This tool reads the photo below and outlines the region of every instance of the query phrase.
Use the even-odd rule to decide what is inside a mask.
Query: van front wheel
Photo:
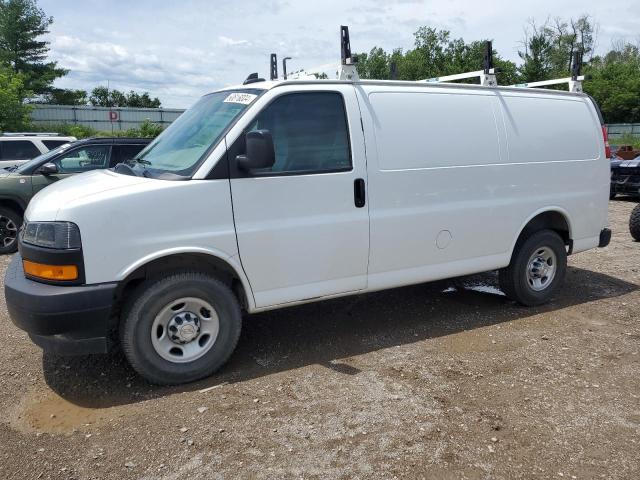
[[[191,382],[211,375],[225,363],[235,348],[240,334],[242,319],[239,305],[234,295],[226,285],[211,276],[195,272],[187,272],[172,275],[163,279],[145,281],[136,290],[129,300],[121,318],[120,335],[124,353],[133,368],[143,377],[154,384],[177,384]]]
[[[525,306],[536,306],[547,302],[563,282],[566,273],[567,257],[565,246],[563,240],[556,232],[549,230],[543,230],[533,234],[517,245],[509,266],[499,271],[499,282],[501,288],[508,298],[516,301]]]

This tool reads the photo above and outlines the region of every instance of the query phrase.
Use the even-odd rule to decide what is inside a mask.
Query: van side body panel
[[[539,208],[565,212],[570,227],[574,253],[598,246],[600,230],[607,226],[608,204],[610,185],[610,167],[605,155],[600,122],[595,106],[588,96],[529,95],[506,92],[500,94],[506,133],[509,143],[509,158],[512,163],[520,162],[542,167],[534,170],[537,177],[529,178],[533,190],[546,193],[539,198]]]
[[[597,246],[599,231],[607,225],[608,163],[604,158],[600,127],[593,106],[586,96],[531,94],[493,89],[433,89],[376,85],[358,88],[367,145],[371,230],[368,289],[378,289],[501,268],[508,266],[516,239],[529,219],[544,211],[558,211],[567,217],[576,251]]]

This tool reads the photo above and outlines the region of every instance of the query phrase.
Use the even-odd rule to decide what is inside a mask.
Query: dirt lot
[[[553,303],[542,308],[526,309],[509,302],[495,289],[496,277],[490,274],[435,284],[428,284],[266,313],[247,318],[237,353],[218,376],[177,389],[152,387],[136,376],[119,355],[67,358],[44,355],[9,320],[2,298],[0,316],[3,338],[0,350],[0,472],[1,478],[430,478],[580,478],[640,479],[640,244],[632,242],[626,223],[634,203],[614,200],[610,205],[613,240],[609,248],[572,256],[565,288]],[[9,260],[2,257],[2,273]]]

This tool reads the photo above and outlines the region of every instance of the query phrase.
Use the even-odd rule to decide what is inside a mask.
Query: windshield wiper
[[[128,165],[135,165],[137,162],[137,164],[146,165],[151,165],[151,162],[148,161],[143,159],[133,158],[132,159],[128,159],[123,162],[127,164]]]
[[[147,178],[151,178],[150,171],[149,173],[145,165],[151,165],[151,162],[143,159],[132,158],[125,160],[120,164],[127,167],[127,170],[123,171],[121,168],[119,172],[116,168],[116,172],[130,174],[132,173],[137,176],[142,176]]]
[[[151,162],[145,160],[137,159],[129,159],[116,165],[113,170],[118,173],[129,175],[140,176],[147,178],[155,178],[149,170],[144,165],[151,165]]]
[[[171,172],[153,171],[148,169],[145,165],[151,165],[153,163],[142,159],[137,159],[129,159],[116,165],[113,169],[116,173],[135,176],[140,176],[148,178],[167,180],[188,180],[190,177]]]

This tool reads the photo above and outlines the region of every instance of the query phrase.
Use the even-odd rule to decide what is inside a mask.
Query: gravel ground
[[[1,478],[163,478],[418,478],[441,479],[520,478],[640,478],[640,244],[633,242],[626,226],[633,202],[616,200],[610,204],[613,241],[608,248],[572,256],[564,289],[550,305],[526,310],[506,300],[497,289],[494,274],[409,287],[260,314],[246,319],[238,350],[219,375],[192,385],[171,388],[150,386],[135,375],[119,354],[87,357],[46,356],[9,319],[2,300],[0,323],[3,333],[0,360],[0,466]],[[9,259],[0,257],[0,268],[4,270]]]

